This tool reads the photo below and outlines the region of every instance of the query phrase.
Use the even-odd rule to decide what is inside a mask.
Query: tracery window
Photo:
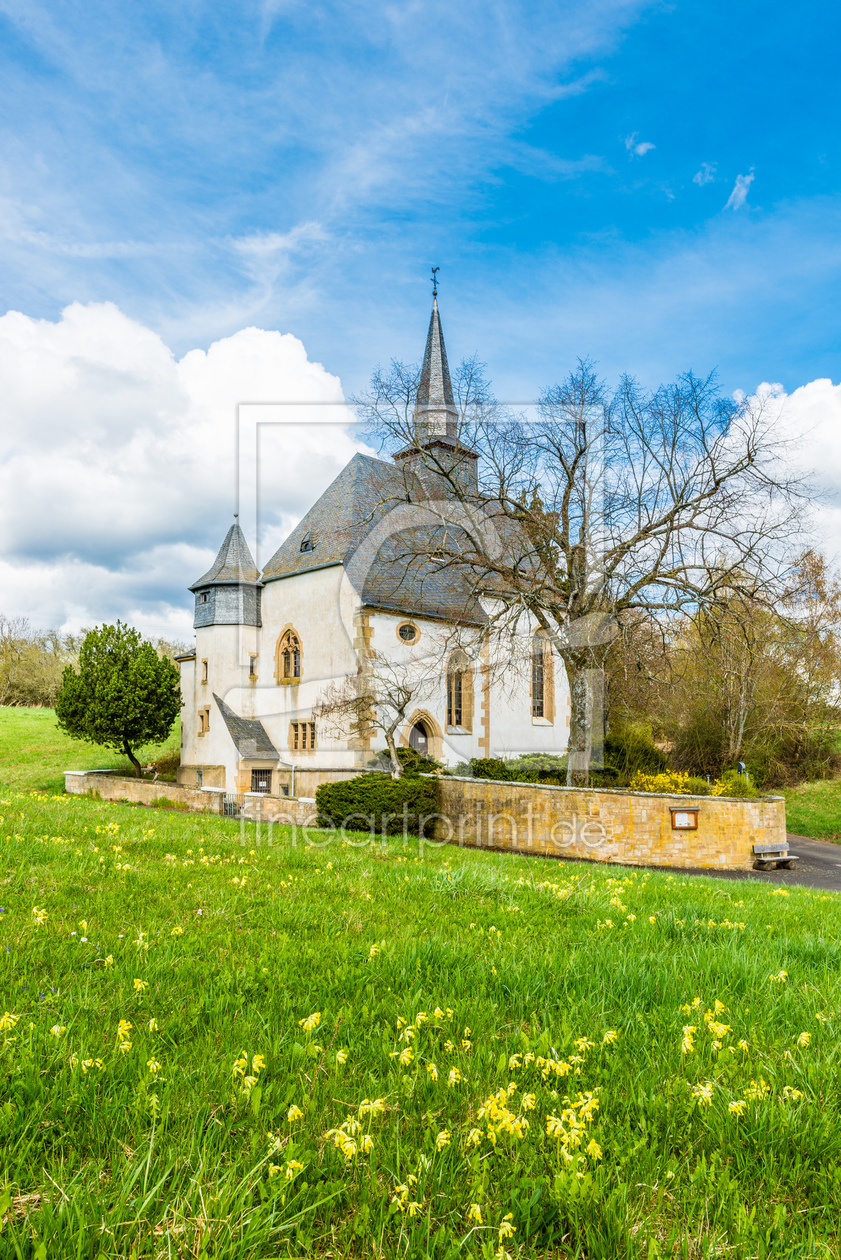
[[[460,728],[467,731],[472,729],[473,678],[468,659],[464,651],[456,651],[450,657],[447,670],[447,728]]]
[[[532,718],[552,722],[554,718],[554,674],[551,644],[543,630],[537,630],[532,637],[531,664],[531,710]]]
[[[302,656],[300,639],[294,630],[287,630],[280,640],[278,647],[278,681],[290,683],[301,678],[301,664]]]

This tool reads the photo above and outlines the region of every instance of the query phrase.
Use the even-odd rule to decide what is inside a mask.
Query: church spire
[[[436,438],[452,441],[456,441],[458,428],[458,411],[455,404],[438,306],[436,285],[423,363],[414,412],[414,421],[419,446]]]

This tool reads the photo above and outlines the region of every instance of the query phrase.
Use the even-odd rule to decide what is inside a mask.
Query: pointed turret
[[[414,419],[419,445],[436,437],[454,442],[457,436],[458,424],[458,411],[455,405],[443,334],[437,302],[437,296],[433,296],[433,303],[423,363],[414,412]]]
[[[261,588],[260,577],[244,535],[235,516],[234,524],[230,528],[220,548],[215,561],[208,572],[189,588],[196,596],[194,627],[222,624],[232,624],[260,626],[260,600]]]
[[[446,479],[442,477],[442,469],[446,467],[448,476],[453,476],[467,489],[476,489],[478,454],[461,444],[459,411],[455,403],[437,300],[437,287],[433,294],[433,303],[424,356],[413,415],[412,444],[394,454],[393,459],[404,466],[406,479],[416,478],[426,495],[439,496],[446,485]]]

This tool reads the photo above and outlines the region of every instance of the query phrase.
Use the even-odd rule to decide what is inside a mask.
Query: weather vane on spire
[[[433,297],[437,297],[437,284],[438,286],[437,274],[441,267],[432,267],[431,270],[432,274],[433,292]]]

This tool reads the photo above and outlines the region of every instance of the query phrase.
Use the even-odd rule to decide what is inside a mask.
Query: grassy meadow
[[[642,1257],[838,1257],[841,1249],[841,896],[799,889],[522,858],[402,841],[301,832],[10,789],[0,792],[0,839],[4,853],[0,891],[0,1253],[5,1257],[356,1257]]]
[[[0,783],[10,788],[63,792],[65,770],[114,769],[133,776],[134,770],[128,759],[109,750],[71,738],[58,729],[53,709],[46,708],[0,707]],[[176,723],[168,740],[162,745],[146,746],[136,751],[142,764],[180,746],[180,725]]]

